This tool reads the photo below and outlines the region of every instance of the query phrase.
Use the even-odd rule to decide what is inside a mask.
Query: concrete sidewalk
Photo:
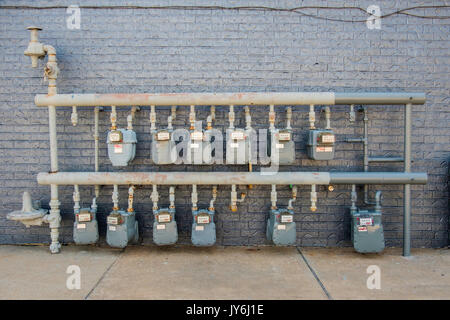
[[[292,299],[450,299],[450,249],[414,249],[410,258],[401,257],[401,249],[388,249],[382,254],[357,254],[350,248],[321,249],[317,248],[233,247],[198,248],[189,246],[160,247],[148,246],[130,246],[123,250],[91,246],[63,246],[61,254],[51,256],[47,246],[0,246],[0,299]],[[70,265],[79,266],[81,271],[81,289],[68,290],[65,283],[70,275],[65,272]],[[381,276],[381,289],[367,289],[367,268],[372,265],[378,266]]]

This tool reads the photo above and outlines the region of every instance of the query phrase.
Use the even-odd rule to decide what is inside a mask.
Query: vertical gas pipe
[[[61,246],[59,242],[59,230],[61,218],[59,207],[60,206],[60,202],[58,198],[58,185],[52,183],[51,188],[51,193],[50,208],[48,220],[51,231],[51,242],[50,249],[51,253],[59,253]],[[45,75],[48,80],[48,96],[56,95],[57,93],[56,81],[58,72],[56,53],[55,49],[51,46],[45,44],[44,49],[47,53],[48,57],[48,61],[45,70]],[[49,125],[50,147],[51,172],[58,172],[58,163],[56,125],[56,110],[55,106],[48,105],[49,115]]]
[[[411,203],[410,184],[404,184],[404,226],[403,235],[404,239],[403,248],[403,256],[410,256],[410,235]],[[404,172],[410,172],[411,166],[411,111],[412,105],[406,103],[404,113]]]

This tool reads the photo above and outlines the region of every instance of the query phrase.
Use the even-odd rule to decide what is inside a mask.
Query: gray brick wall
[[[48,123],[47,109],[34,106],[34,94],[47,92],[42,79],[42,62],[38,69],[31,69],[29,58],[22,55],[30,37],[26,26],[37,25],[44,28],[40,35],[41,40],[56,47],[61,71],[58,81],[58,93],[171,92],[295,91],[415,91],[427,93],[427,104],[413,107],[413,171],[426,171],[429,175],[428,185],[412,187],[412,246],[417,247],[440,247],[448,244],[448,201],[447,168],[450,155],[449,68],[450,20],[429,20],[399,15],[383,20],[381,30],[369,30],[364,23],[346,23],[321,20],[286,12],[143,10],[112,10],[82,9],[81,30],[67,30],[65,21],[67,16],[64,9],[34,10],[0,10],[0,180],[0,243],[49,243],[48,227],[25,228],[20,224],[6,220],[6,213],[21,207],[21,193],[27,189],[48,208],[49,187],[36,185],[36,173],[49,170]],[[317,213],[309,211],[309,188],[299,187],[299,197],[295,206],[298,242],[302,246],[350,246],[348,207],[350,203],[349,186],[339,186],[333,194],[319,188]],[[228,209],[230,187],[219,187],[217,205],[218,243],[224,245],[242,245],[265,244],[265,221],[270,205],[270,186],[254,187],[236,214]],[[60,171],[93,170],[93,111],[79,107],[79,125],[71,127],[69,109],[57,109]],[[316,162],[306,159],[307,106],[294,109],[293,123],[297,152],[296,165],[282,170],[362,170],[362,146],[338,142],[335,161]],[[370,151],[372,155],[401,155],[403,116],[402,107],[374,106],[369,109]],[[402,188],[398,186],[375,186],[370,189],[384,191],[383,219],[387,246],[402,246]],[[152,165],[150,159],[149,108],[143,108],[134,122],[139,141],[136,160],[125,171],[163,170]],[[303,5],[340,6],[338,1],[253,1],[170,1],[169,5],[261,5],[283,7]],[[190,242],[190,188],[176,187],[176,202],[181,244]],[[363,134],[361,116],[355,124],[348,123],[348,106],[332,108],[332,123],[340,141]],[[136,207],[144,242],[151,243],[151,224],[150,187],[137,189]],[[72,187],[60,187],[63,221],[62,242],[72,242]],[[104,143],[109,122],[109,111],[100,114],[100,171],[118,171],[109,164]],[[383,13],[406,7],[423,4],[419,1],[352,1],[351,5],[367,8],[371,4],[379,5]],[[111,188],[104,187],[99,200],[100,233],[105,234],[105,216],[111,208]],[[355,18],[361,14],[351,10],[313,10],[308,12],[339,18]],[[72,1],[3,1],[1,5],[71,5]],[[255,128],[267,128],[268,108],[251,112]],[[246,170],[245,166],[228,167],[224,166],[187,168],[176,166],[166,170]],[[180,107],[175,127],[188,126],[188,109]],[[227,108],[217,107],[217,127],[227,126]],[[401,164],[373,165],[373,171],[400,171]],[[286,204],[290,194],[288,186],[279,187],[279,205]],[[200,204],[207,205],[210,197],[209,187],[200,186]],[[83,203],[88,204],[93,194],[93,187],[81,187]],[[158,124],[166,124],[169,108],[158,108]],[[121,5],[120,1],[85,1],[82,5]],[[236,125],[245,126],[243,108],[236,107]],[[277,107],[278,125],[284,125],[284,107]],[[119,123],[125,126],[127,110],[119,107]],[[161,204],[168,204],[168,188],[161,188]],[[206,119],[208,108],[198,107],[197,119]],[[120,188],[122,206],[126,206],[126,189]],[[150,5],[161,5],[162,1],[151,1]],[[134,4],[149,5],[146,0]],[[444,1],[431,1],[436,5]]]

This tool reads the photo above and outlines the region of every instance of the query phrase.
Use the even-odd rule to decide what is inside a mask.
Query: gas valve
[[[113,166],[126,166],[135,158],[136,150],[136,145],[137,141],[136,134],[133,130],[123,129],[115,129],[108,132],[107,138],[108,150],[108,155],[111,162]]]

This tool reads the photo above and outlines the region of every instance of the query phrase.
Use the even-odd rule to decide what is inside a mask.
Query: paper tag
[[[203,133],[200,131],[195,131],[191,133],[191,140],[202,140],[203,138]]]
[[[170,214],[160,214],[162,215],[158,215],[158,222],[161,223],[166,222],[170,222],[171,218]]]
[[[316,152],[332,152],[333,148],[331,147],[316,147]]]
[[[238,148],[239,146],[239,144],[237,143],[230,143],[230,148]]]
[[[205,215],[203,216],[197,216],[197,223],[202,224],[206,224],[210,222],[210,217]]]
[[[121,144],[114,144],[114,153],[123,153],[123,145]]]
[[[204,226],[196,226],[195,229],[197,231],[203,231],[204,230]]]
[[[109,136],[110,137],[110,141],[113,142],[120,142],[121,140],[121,132],[111,132]]]
[[[158,224],[157,226],[157,230],[162,230],[166,229],[166,225],[164,224]]]
[[[168,132],[159,132],[157,135],[157,140],[163,141],[171,139],[170,138],[170,133]]]
[[[285,230],[286,228],[286,226],[281,224],[280,223],[277,227],[278,230]]]
[[[109,217],[111,216],[107,217],[107,223],[110,224],[118,224],[119,220],[118,217],[113,217],[115,216],[111,217]]]
[[[77,224],[77,229],[86,229],[86,224]]]
[[[372,218],[360,218],[359,221],[359,225],[364,226],[368,226],[373,224],[373,222]]]
[[[81,222],[87,222],[91,221],[91,214],[89,213],[86,213],[82,214],[78,214],[78,221]]]
[[[275,145],[276,149],[283,149],[284,148],[284,144],[277,144]]]
[[[286,215],[281,215],[281,222],[284,223],[289,223],[293,222],[293,216],[290,214],[284,214]]]
[[[325,143],[334,143],[335,141],[335,136],[330,134],[326,134],[328,135],[322,135],[321,138],[322,142]]]
[[[195,143],[192,143],[190,146],[192,147],[190,148],[197,149],[199,148],[199,144]]]
[[[109,226],[109,230],[112,231],[116,231],[116,226]]]
[[[365,226],[361,226],[363,227],[358,227],[358,231],[361,232],[367,232],[367,227]]]
[[[244,138],[244,133],[240,131],[235,131],[231,133],[231,139],[238,140],[243,140]]]
[[[288,132],[280,132],[279,135],[279,141],[290,141],[291,139],[291,134]]]

